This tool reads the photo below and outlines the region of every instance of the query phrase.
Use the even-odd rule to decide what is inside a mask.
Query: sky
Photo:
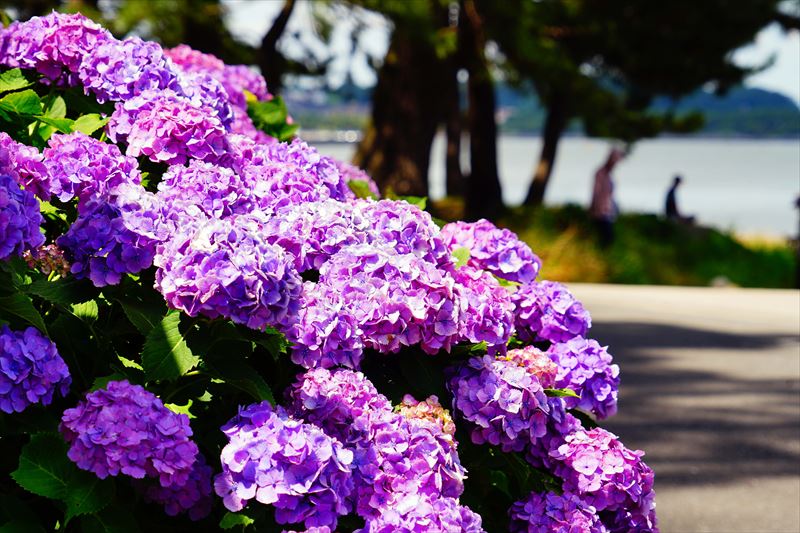
[[[740,65],[758,65],[774,55],[775,61],[770,67],[746,80],[745,85],[771,90],[786,95],[800,105],[800,31],[784,32],[776,23],[761,30],[754,43],[735,52],[734,59]],[[284,3],[280,0],[222,0],[228,8],[228,25],[237,37],[248,43],[257,45]],[[349,61],[353,61],[352,74],[355,82],[361,85],[371,85],[375,80],[374,72],[368,66],[365,54],[358,54],[351,59],[345,52],[349,49],[348,35],[354,21],[344,17],[335,27],[333,37],[334,49],[340,52],[331,67],[331,82],[335,85],[342,81]],[[369,28],[363,34],[361,44],[371,55],[382,57],[388,45],[388,26],[379,15],[369,14],[365,17]],[[312,20],[308,2],[301,2],[297,6],[289,23],[288,33],[297,33],[301,42],[308,48],[321,50],[309,30]]]

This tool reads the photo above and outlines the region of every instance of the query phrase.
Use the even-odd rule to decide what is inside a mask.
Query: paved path
[[[607,345],[621,367],[620,414],[603,424],[632,448],[645,449],[647,462],[656,472],[657,507],[663,532],[800,532],[800,291],[593,285],[574,284],[569,287],[585,304],[595,320],[590,336]]]

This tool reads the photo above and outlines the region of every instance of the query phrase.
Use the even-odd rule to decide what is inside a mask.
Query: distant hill
[[[695,135],[708,136],[786,138],[800,138],[800,107],[789,98],[781,94],[761,89],[740,87],[732,90],[721,97],[707,91],[700,90],[676,102],[663,98],[657,99],[652,106],[653,111],[664,111],[671,108],[678,113],[700,111],[705,117],[705,127]],[[290,90],[286,96],[291,113],[303,127],[309,129],[358,129],[365,124],[369,114],[371,90],[357,87],[351,84],[329,92]],[[534,134],[540,132],[546,115],[533,91],[521,91],[500,83],[497,89],[498,115],[501,131],[508,133]],[[582,130],[579,123],[570,125],[570,132],[579,134]]]

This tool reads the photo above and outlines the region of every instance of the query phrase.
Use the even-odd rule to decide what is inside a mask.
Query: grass
[[[569,205],[556,208],[514,208],[497,221],[498,225],[512,229],[539,255],[544,265],[541,277],[558,281],[639,284],[694,285],[731,284],[744,287],[790,288],[795,285],[797,262],[795,251],[789,243],[777,241],[744,241],[731,234],[708,228],[674,223],[654,215],[640,214],[627,214],[620,217],[615,225],[615,239],[612,245],[603,250],[598,244],[595,229],[585,210],[577,206]],[[441,204],[445,214],[455,206]]]

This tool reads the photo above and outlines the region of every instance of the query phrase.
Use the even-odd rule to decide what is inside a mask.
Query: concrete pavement
[[[621,367],[620,413],[602,425],[621,437],[628,447],[646,450],[646,461],[656,472],[657,506],[662,532],[800,532],[800,291],[570,284],[570,288],[592,314],[594,324],[589,335],[608,347]]]

